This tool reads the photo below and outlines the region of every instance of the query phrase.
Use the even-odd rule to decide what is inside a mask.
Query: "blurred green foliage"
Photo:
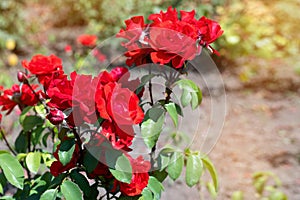
[[[109,37],[119,32],[120,28],[124,26],[124,21],[132,16],[139,15],[147,16],[154,12],[158,12],[161,10],[166,10],[170,5],[179,9],[189,10],[196,9],[198,17],[205,15],[210,15],[215,9],[213,8],[226,0],[207,0],[203,1],[195,0],[188,1],[180,0],[153,0],[149,1],[133,0],[60,0],[54,0],[50,1],[42,0],[45,4],[50,4],[52,10],[55,15],[53,14],[54,26],[59,27],[88,25],[89,29],[89,32],[98,33],[101,38]]]
[[[24,5],[24,1],[22,0],[1,0],[0,3],[0,50],[4,48],[5,48],[5,44],[7,39],[9,38],[20,39],[19,35],[20,36],[24,35],[25,33],[24,19],[22,13],[23,15],[22,9]]]
[[[234,61],[243,61],[238,64],[246,65],[249,67],[259,66],[259,63],[253,62],[252,58],[271,59],[293,57],[299,54],[300,48],[300,34],[299,30],[300,26],[300,17],[297,13],[300,9],[300,2],[297,0],[267,0],[263,1],[259,0],[227,0],[223,6],[217,8],[217,11],[221,25],[225,32],[224,36],[217,42],[221,49],[221,53],[227,60]]]

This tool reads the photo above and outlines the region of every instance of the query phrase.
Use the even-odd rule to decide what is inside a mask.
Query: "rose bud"
[[[27,78],[25,74],[23,72],[19,71],[17,75],[18,81],[21,82],[25,82],[23,81],[27,80]]]
[[[61,111],[57,109],[52,109],[51,111],[50,109],[50,113],[49,113],[46,118],[54,125],[58,125],[58,124],[62,123],[65,117],[64,113]]]

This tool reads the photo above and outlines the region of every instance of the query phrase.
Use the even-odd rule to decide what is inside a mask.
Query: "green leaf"
[[[42,138],[42,143],[46,148],[47,146],[47,144],[48,138],[51,133],[52,132],[48,132],[47,134],[46,132]]]
[[[68,164],[71,160],[72,159],[75,148],[75,141],[71,139],[70,140],[66,140],[61,143],[60,147],[58,152],[59,160],[63,165],[64,166]]]
[[[186,184],[190,187],[191,187],[197,184],[200,180],[201,174],[202,176],[203,168],[203,164],[199,153],[192,153],[194,154],[190,154],[187,156],[186,173]]]
[[[151,175],[156,178],[159,182],[162,182],[167,178],[168,174],[166,171],[166,170],[161,171],[157,170],[153,171]]]
[[[9,154],[0,154],[0,166],[6,178],[11,184],[20,189],[23,189],[24,183],[24,174],[23,169],[21,165],[16,158]]]
[[[153,196],[152,193],[148,187],[145,187],[142,192],[142,194],[143,200],[153,200]]]
[[[176,180],[180,175],[182,171],[184,164],[184,160],[182,152],[177,152],[177,151],[172,154],[169,164],[167,168],[167,171],[171,179]]]
[[[45,165],[50,168],[51,165],[56,159],[52,157],[53,156],[49,153],[42,153],[41,156]]]
[[[150,80],[156,76],[155,74],[147,74],[149,75],[144,75],[141,79],[141,84],[145,85],[146,83],[150,81]]]
[[[27,114],[33,107],[31,106],[27,106],[29,107],[25,107],[20,115],[19,120],[20,124],[23,124],[23,122]]]
[[[265,186],[266,183],[268,178],[266,176],[262,176],[254,180],[253,184],[255,188],[257,193],[262,194],[264,190]]]
[[[45,116],[46,114],[46,110],[44,105],[42,104],[40,104],[34,107],[34,108],[37,113],[42,116]]]
[[[155,177],[151,176],[149,178],[147,187],[151,190],[154,195],[154,199],[160,199],[161,193],[164,189],[164,188],[161,182],[158,181]]]
[[[161,171],[165,169],[168,165],[170,161],[170,157],[169,155],[161,154],[160,154],[158,158],[158,162],[159,170]]]
[[[137,88],[135,92],[137,94],[139,94],[142,90],[143,88],[146,84],[148,82],[157,75],[151,74],[147,74],[149,75],[145,75],[141,78],[141,82]]]
[[[125,183],[130,183],[132,178],[132,168],[129,159],[123,154],[117,159],[115,169],[109,169],[113,176],[118,180]]]
[[[84,175],[83,175],[77,171],[75,170],[73,170],[70,175],[70,176],[83,192],[86,197],[90,196],[91,190],[89,183]]]
[[[178,124],[178,115],[176,105],[173,103],[169,103],[165,105],[165,107],[167,111],[172,119],[172,120],[174,124],[176,128]]]
[[[42,134],[45,129],[45,126],[44,128],[41,124],[40,126],[38,126],[33,130],[31,140],[34,146],[35,145],[36,145],[40,143],[40,139]]]
[[[270,194],[269,199],[270,200],[288,200],[287,196],[282,192],[280,191],[274,191],[274,192]]]
[[[28,143],[28,139],[27,134],[22,131],[21,131],[15,141],[15,148],[18,153],[25,153],[27,151]]]
[[[41,153],[39,152],[29,152],[27,156],[26,157],[26,164],[29,170],[34,173],[37,173],[39,169],[41,162]]]
[[[47,190],[41,195],[40,200],[55,200],[57,196],[58,191],[56,190],[58,189],[49,189]]]
[[[35,127],[43,124],[44,122],[44,121],[41,117],[37,116],[26,116],[22,124],[23,128],[24,131],[26,132],[31,130]]]
[[[179,115],[183,116],[183,112],[181,107],[179,107],[181,106],[175,103],[176,110]]]
[[[215,189],[214,184],[210,182],[208,182],[206,186],[208,191],[209,191],[210,194],[213,199],[216,199],[217,197],[217,193]]]
[[[198,106],[200,103],[199,102],[197,93],[193,92],[191,93],[190,93],[192,98],[191,101],[191,106],[194,111]]]
[[[16,199],[10,196],[2,196],[4,197],[0,197],[0,200],[16,200]]]
[[[90,149],[89,147],[89,151],[86,152],[83,158],[83,164],[85,167],[87,172],[89,173],[93,172],[96,167],[97,166],[99,161],[94,157],[90,151]]]
[[[74,183],[68,180],[65,180],[60,187],[61,189],[61,191],[66,200],[83,200],[83,196],[81,191],[77,184]]]
[[[176,82],[176,84],[182,89],[181,102],[182,106],[185,107],[190,103],[192,108],[192,109],[196,109],[199,104],[200,106],[202,99],[202,93],[200,89],[193,81],[186,79],[182,79]]]
[[[151,150],[156,143],[162,130],[163,124],[164,124],[165,116],[163,115],[161,115],[157,121],[158,122],[156,122],[151,119],[149,119],[143,122],[141,126],[141,133],[143,138],[146,145]]]
[[[217,172],[213,164],[208,157],[204,157],[203,156],[202,161],[205,167],[209,172],[213,180],[214,185],[216,193],[218,190],[218,185],[219,187]]]
[[[3,194],[3,187],[6,186],[7,182],[7,180],[3,174],[4,173],[0,173],[0,194]]]
[[[231,199],[232,200],[243,200],[244,199],[243,194],[243,192],[241,191],[236,191],[232,194]]]
[[[192,99],[192,98],[191,94],[186,90],[184,88],[180,99],[181,101],[182,106],[185,107],[189,104]]]
[[[162,115],[164,114],[165,110],[163,108],[159,107],[155,107],[148,109],[145,115],[144,121],[149,120],[147,119],[151,119],[155,122],[157,122]]]

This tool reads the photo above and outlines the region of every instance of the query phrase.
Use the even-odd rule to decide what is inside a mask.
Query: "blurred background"
[[[226,90],[228,102],[228,112],[222,136],[210,155],[218,170],[220,178],[220,190],[219,199],[231,199],[233,194],[240,190],[245,199],[255,199],[255,191],[256,187],[253,183],[251,175],[258,171],[270,171],[277,175],[282,181],[282,190],[292,199],[300,199],[300,138],[299,134],[300,126],[300,30],[300,0],[294,0],[153,0],[149,1],[129,0],[124,1],[113,0],[0,0],[0,85],[10,87],[16,79],[15,72],[21,68],[21,60],[30,58],[35,54],[40,53],[48,55],[53,53],[62,58],[66,58],[65,45],[75,45],[77,36],[84,33],[96,34],[101,41],[116,34],[124,24],[124,20],[135,15],[147,16],[151,13],[166,9],[171,5],[179,10],[190,10],[195,9],[198,18],[204,15],[219,22],[224,32],[223,36],[213,45],[220,52],[221,56],[212,56],[222,75]],[[195,199],[190,193],[182,191],[182,198]],[[6,122],[5,127],[13,126],[13,123]]]

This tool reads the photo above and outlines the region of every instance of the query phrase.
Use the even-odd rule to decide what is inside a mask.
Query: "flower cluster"
[[[178,69],[183,67],[186,60],[192,60],[196,55],[200,53],[202,47],[206,47],[214,53],[217,54],[219,53],[209,45],[222,35],[223,31],[218,23],[205,17],[201,17],[199,20],[195,19],[195,11],[185,12],[187,11],[180,11],[180,19],[175,8],[169,7],[166,12],[161,11],[160,13],[150,15],[148,19],[153,22],[149,24],[145,24],[143,16],[135,16],[125,21],[126,25],[126,29],[121,29],[117,36],[129,40],[122,45],[129,50],[125,54],[128,58],[126,64],[131,67],[134,63],[137,66],[143,64],[152,62],[162,64],[168,64],[174,68]]]
[[[40,101],[47,102],[47,106],[48,112],[46,118],[54,125],[65,125],[71,129],[75,129],[83,124],[95,124],[99,119],[103,120],[99,132],[92,138],[97,144],[104,142],[103,138],[111,144],[114,149],[129,153],[134,135],[133,125],[140,124],[144,117],[144,113],[139,104],[139,98],[134,91],[139,84],[139,80],[129,80],[130,75],[127,68],[123,67],[116,67],[111,72],[103,71],[96,78],[89,75],[82,75],[72,71],[70,78],[64,73],[61,59],[53,55],[48,56],[36,55],[29,61],[22,61],[23,67],[29,71],[29,74],[20,73],[19,81],[23,82],[19,85],[15,85],[10,89],[5,90],[1,87],[0,105],[3,111],[11,112],[17,104],[21,110],[26,106],[34,106]],[[78,164],[80,155],[80,149],[84,147],[76,143],[72,158],[68,163],[62,164],[59,158],[60,145],[59,144],[53,156],[58,160],[53,162],[50,168],[51,172],[54,176],[73,168]],[[99,161],[99,165],[92,174],[100,175],[113,178],[105,165]],[[38,85],[30,85],[28,80],[36,77],[43,88],[44,94],[41,90],[37,90]],[[135,180],[133,177],[131,185],[122,184],[121,188],[126,188],[124,191],[135,189]],[[135,160],[130,157],[133,165],[140,163],[147,163],[147,170],[150,166],[149,162],[140,158]],[[68,138],[61,140],[61,143],[72,139]],[[145,179],[144,185],[147,185],[147,180]],[[96,172],[100,170],[101,174]],[[106,174],[101,173],[106,171]]]
[[[122,44],[128,50],[124,55],[128,57],[126,61],[127,66],[118,66],[109,71],[102,71],[96,76],[81,74],[74,71],[69,75],[65,73],[62,61],[58,56],[35,55],[29,61],[25,60],[21,63],[25,72],[19,72],[17,76],[19,84],[15,84],[9,89],[5,89],[0,85],[0,109],[8,115],[17,107],[20,111],[20,123],[23,128],[15,142],[16,150],[7,145],[14,155],[20,154],[20,160],[9,162],[20,164],[20,176],[12,180],[13,175],[6,177],[10,183],[21,189],[25,188],[24,184],[35,185],[34,181],[49,180],[42,194],[36,194],[36,198],[53,193],[55,199],[59,189],[66,198],[70,194],[65,190],[70,188],[85,199],[98,199],[99,188],[105,189],[106,193],[101,198],[105,196],[109,199],[113,199],[131,196],[135,199],[141,197],[145,199],[159,198],[163,189],[161,182],[169,175],[174,181],[179,177],[183,167],[186,162],[186,182],[189,187],[199,183],[203,165],[199,152],[194,152],[188,149],[183,152],[176,147],[168,147],[155,157],[156,145],[166,122],[166,115],[170,116],[176,128],[178,124],[178,118],[182,111],[181,107],[189,105],[194,109],[201,104],[201,91],[192,80],[181,79],[183,66],[187,60],[192,60],[205,47],[217,53],[210,45],[223,33],[218,23],[204,17],[195,20],[195,11],[188,12],[180,10],[180,18],[175,8],[169,7],[167,11],[149,15],[150,24],[145,24],[143,16],[137,16],[125,21],[126,29],[121,29],[117,36],[128,40]],[[152,75],[150,67],[148,73],[140,78],[132,79],[129,67],[141,65],[147,63],[151,63],[171,66],[175,71],[161,70]],[[65,52],[74,56],[87,54],[97,43],[97,36],[83,34],[77,38],[77,43],[82,46],[81,54],[74,51],[71,46],[66,46]],[[140,131],[147,153],[143,155],[133,152],[137,131]],[[164,81],[165,89],[158,94],[163,94],[161,98],[152,94],[152,81],[156,78]],[[50,173],[32,178],[31,173],[38,174],[40,163],[44,163],[49,167]],[[94,47],[92,54],[100,63],[106,61],[106,56]],[[175,101],[171,95],[175,86],[180,88],[182,92],[180,103]],[[42,146],[50,143],[50,135],[53,146],[53,153],[49,154]],[[29,181],[22,176],[24,167]],[[26,195],[39,192],[40,188],[32,192],[26,191]],[[12,172],[5,169],[1,168],[5,175]],[[0,136],[5,137],[0,126]],[[2,118],[0,112],[0,124]]]

